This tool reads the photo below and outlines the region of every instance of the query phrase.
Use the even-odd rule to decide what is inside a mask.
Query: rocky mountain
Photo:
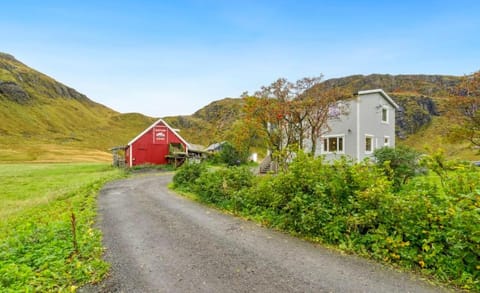
[[[45,97],[53,99],[60,98],[73,99],[87,103],[93,104],[93,102],[84,95],[78,92],[74,89],[55,81],[47,76],[29,68],[24,64],[17,60],[11,55],[0,52],[0,68],[1,72],[0,89],[0,95],[9,100],[21,104],[27,104],[32,102],[38,98]]]
[[[151,123],[155,119],[139,114],[121,114],[105,106],[95,102],[77,91],[27,66],[8,54],[0,53],[0,145],[2,149],[0,156],[0,161],[45,160],[58,160],[59,156],[69,161],[69,156],[74,152],[85,160],[96,159],[104,160],[108,158],[108,148],[116,145],[123,144]]]
[[[346,88],[356,91],[381,88],[386,92],[390,94],[395,93],[414,93],[418,95],[433,96],[444,96],[460,81],[461,77],[456,76],[438,75],[401,75],[379,74],[372,74],[370,75],[354,75],[346,77],[326,80],[324,83],[329,86],[334,86]]]

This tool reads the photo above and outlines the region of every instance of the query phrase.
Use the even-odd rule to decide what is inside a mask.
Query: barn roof
[[[130,146],[141,137],[153,128],[160,123],[162,123],[171,131],[186,145],[187,149],[189,148],[190,144],[178,134],[177,130],[169,126],[163,119],[159,119],[137,136],[128,143],[127,146]]]

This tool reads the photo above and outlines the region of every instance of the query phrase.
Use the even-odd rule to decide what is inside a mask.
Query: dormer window
[[[381,119],[382,123],[388,123],[388,108],[386,107],[382,107],[381,114]]]

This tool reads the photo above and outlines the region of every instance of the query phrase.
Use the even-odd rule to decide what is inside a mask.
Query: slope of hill
[[[121,114],[91,100],[84,95],[27,66],[8,54],[0,53],[0,144],[2,148],[0,155],[0,161],[25,161],[38,160],[42,161],[59,160],[109,160],[108,148],[112,146],[125,143],[155,119],[139,114]]]
[[[165,120],[172,126],[181,130],[181,134],[189,141],[207,146],[212,143],[224,140],[225,134],[236,120],[241,119],[243,103],[243,100],[238,98],[226,98],[221,100],[215,101],[197,111],[193,115],[187,116],[176,116],[166,117]]]

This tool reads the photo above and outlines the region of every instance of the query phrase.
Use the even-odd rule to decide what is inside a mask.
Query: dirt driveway
[[[107,248],[106,260],[112,264],[111,276],[99,286],[84,289],[84,291],[105,292],[438,292],[443,290],[416,279],[411,275],[397,272],[366,260],[341,254],[287,235],[260,227],[254,223],[223,214],[177,195],[166,188],[173,175],[158,174],[135,177],[106,184],[99,197],[99,224],[104,234],[104,244]]]

